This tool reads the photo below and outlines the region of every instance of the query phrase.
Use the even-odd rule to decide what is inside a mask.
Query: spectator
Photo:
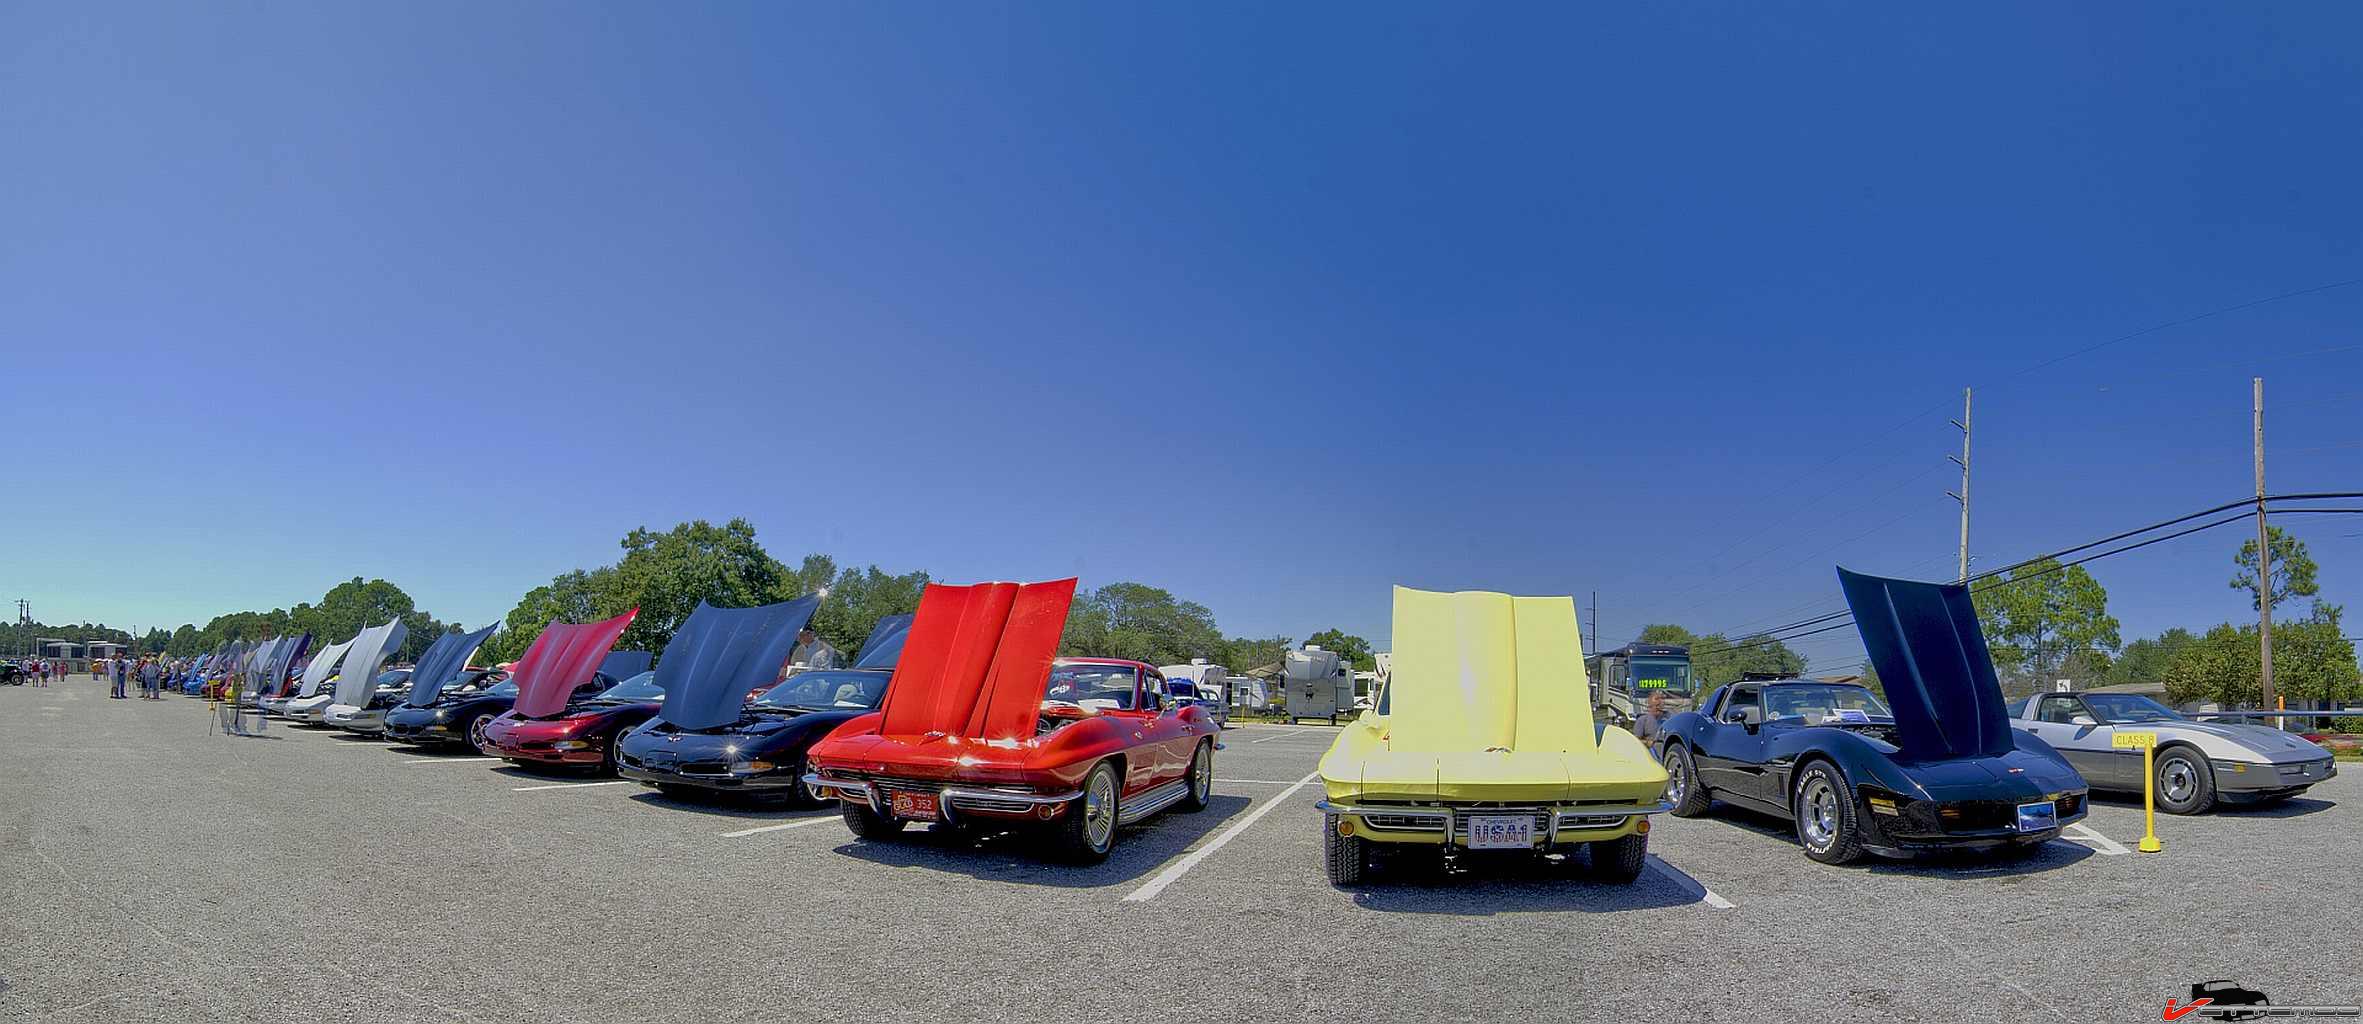
[[[127,666],[124,660],[118,658],[113,665],[111,690],[109,695],[111,699],[122,699],[126,697]]]
[[[798,633],[798,643],[791,652],[788,660],[791,665],[801,665],[810,670],[832,669],[838,666],[838,651],[808,625]]]
[[[1663,691],[1653,691],[1645,704],[1644,713],[1638,717],[1633,726],[1633,734],[1646,744],[1653,740],[1661,733],[1663,723],[1666,717],[1665,698]]]
[[[160,699],[160,680],[164,669],[158,662],[150,660],[142,668],[141,675],[142,699]]]

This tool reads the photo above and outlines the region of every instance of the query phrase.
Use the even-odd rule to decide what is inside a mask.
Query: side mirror
[[[1733,713],[1732,720],[1738,723],[1751,728],[1759,726],[1763,723],[1763,711],[1760,707],[1750,706],[1741,708]]]
[[[2094,726],[2098,724],[2096,720],[2092,716],[2083,714],[2076,714],[2071,719],[2071,724],[2078,726]]]

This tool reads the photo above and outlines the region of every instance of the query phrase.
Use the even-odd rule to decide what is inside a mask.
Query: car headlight
[[[773,762],[758,760],[751,760],[749,761],[733,762],[730,767],[733,773],[756,773],[772,771],[776,766]]]
[[[436,710],[433,717],[437,721],[443,721],[448,717],[448,710]]]
[[[578,740],[560,740],[552,744],[553,749],[560,750],[575,750],[588,749],[591,744],[586,741]]]

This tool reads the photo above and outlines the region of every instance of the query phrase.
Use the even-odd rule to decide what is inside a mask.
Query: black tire
[[[1194,751],[1185,776],[1189,788],[1188,793],[1176,806],[1184,812],[1196,812],[1204,810],[1210,802],[1214,760],[1213,741],[1209,739],[1201,742]]]
[[[608,777],[620,777],[620,743],[625,731],[619,728],[609,739],[606,746],[604,759],[599,767],[599,774]]]
[[[1052,828],[1051,849],[1059,858],[1073,863],[1090,864],[1103,862],[1114,849],[1121,802],[1121,775],[1112,761],[1101,761],[1088,772],[1083,783],[1083,794],[1068,804],[1067,812]]]
[[[1353,888],[1362,885],[1369,870],[1370,854],[1368,841],[1356,836],[1341,835],[1339,831],[1339,819],[1337,815],[1325,815],[1323,820],[1324,834],[1324,856],[1325,872],[1331,885],[1341,888]]]
[[[466,729],[469,745],[479,753],[492,756],[485,746],[484,729],[493,716],[488,714],[478,714],[468,721]]]
[[[1845,864],[1858,858],[1863,851],[1856,820],[1853,791],[1841,771],[1829,762],[1817,760],[1808,763],[1797,776],[1791,792],[1793,826],[1802,847],[1810,859],[1827,864]]]
[[[907,823],[902,819],[879,815],[866,805],[850,800],[841,802],[841,815],[850,832],[860,839],[880,841],[893,839],[901,833]]]
[[[2175,746],[2159,752],[2155,759],[2155,790],[2156,808],[2166,813],[2178,815],[2194,815],[2204,813],[2214,806],[2216,797],[2211,768],[2205,758],[2189,747]]]
[[[1586,843],[1590,875],[1602,880],[1628,885],[1637,878],[1646,865],[1648,834],[1637,832],[1621,838]]]
[[[1668,742],[1661,755],[1662,761],[1670,776],[1666,795],[1673,815],[1686,818],[1701,815],[1711,807],[1713,799],[1701,784],[1696,771],[1693,756],[1684,744],[1677,742]]]

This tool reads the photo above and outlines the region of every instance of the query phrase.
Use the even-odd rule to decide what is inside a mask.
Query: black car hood
[[[1901,756],[1911,760],[2000,756],[2015,749],[2000,688],[1967,586],[1870,577],[1839,568],[1838,575],[1857,627],[1894,715]]]
[[[796,642],[799,630],[808,622],[821,599],[816,594],[792,600],[753,608],[718,608],[701,601],[668,644],[654,681],[667,693],[660,715],[667,721],[687,729],[713,728],[735,722],[751,690],[776,678]]]
[[[750,713],[728,727],[694,731],[682,729],[660,718],[627,738],[627,745],[634,750],[667,753],[680,760],[700,760],[723,753],[726,748],[735,748],[736,754],[768,753],[810,745],[848,720],[870,712],[831,710],[788,715]]]
[[[414,667],[405,704],[414,707],[426,707],[435,704],[443,688],[459,677],[466,668],[469,659],[498,626],[494,626],[472,633],[445,633],[439,636],[419,658]]]

